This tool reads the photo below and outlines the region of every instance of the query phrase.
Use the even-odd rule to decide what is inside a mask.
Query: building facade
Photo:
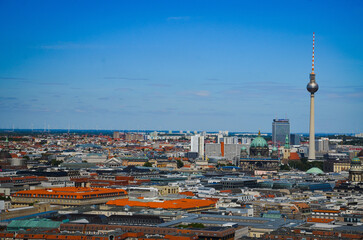
[[[30,190],[20,191],[13,194],[11,198],[12,203],[17,204],[33,204],[39,202],[45,202],[56,205],[71,206],[89,205],[96,204],[100,204],[105,203],[110,200],[117,199],[125,198],[127,196],[127,192],[122,189],[91,188],[85,187],[80,188],[74,187],[65,187],[61,188],[41,189],[34,190]]]
[[[273,145],[275,146],[279,146],[284,145],[286,134],[290,138],[290,126],[289,119],[273,119],[272,126],[272,137]],[[289,140],[290,143],[290,139]]]

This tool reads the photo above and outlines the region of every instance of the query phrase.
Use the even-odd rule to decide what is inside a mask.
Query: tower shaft
[[[315,71],[315,33],[313,33],[313,41],[312,62],[312,71],[310,74],[310,81],[307,86],[307,89],[310,93],[310,117],[309,138],[309,154],[308,159],[311,160],[315,160],[315,116],[314,97],[315,92],[317,92],[319,88],[318,84],[316,83],[315,74],[314,69]]]
[[[309,154],[308,159],[311,160],[315,160],[315,115],[314,98],[314,94],[311,94],[310,101],[310,119],[309,138]]]

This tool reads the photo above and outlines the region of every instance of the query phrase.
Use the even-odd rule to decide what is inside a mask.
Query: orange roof
[[[340,211],[338,210],[313,210],[313,212],[326,213],[340,213]]]
[[[111,200],[106,203],[108,205],[125,206],[127,205],[131,207],[140,207],[151,208],[172,209],[192,209],[202,207],[210,207],[208,206],[215,207],[215,203],[214,202],[210,200],[194,199],[185,199],[167,200],[163,202],[147,202],[135,201],[131,201],[128,199],[119,199],[115,200]]]
[[[232,191],[230,190],[220,190],[221,193],[232,193]]]
[[[333,221],[334,221],[334,219],[330,219],[318,218],[307,218],[307,222],[323,223],[329,223]]]
[[[306,203],[295,202],[292,204],[294,204],[300,209],[305,209],[311,207]]]
[[[185,191],[187,192],[179,192],[179,194],[189,196],[195,196],[195,194],[194,193],[190,191]]]
[[[292,160],[300,160],[299,154],[296,152],[291,152],[290,155],[289,159]]]
[[[127,193],[125,190],[121,189],[94,188],[84,187],[63,187],[61,188],[56,188],[42,189],[30,190],[20,191],[13,194],[13,196],[32,197],[56,198],[71,198],[75,199],[94,198],[119,195],[126,195]]]

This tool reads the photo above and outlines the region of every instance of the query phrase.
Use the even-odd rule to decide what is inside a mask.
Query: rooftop
[[[118,199],[116,200],[112,200],[107,202],[106,204],[109,205],[123,206],[138,207],[152,208],[171,209],[181,209],[185,210],[188,209],[192,209],[202,207],[213,207],[215,206],[215,202],[210,200],[196,199],[183,199],[169,200],[158,202],[149,202],[135,201],[131,201],[128,199]]]
[[[20,191],[13,194],[13,196],[30,197],[43,197],[50,198],[54,197],[61,198],[73,198],[80,199],[84,198],[101,197],[106,197],[112,195],[120,195],[127,194],[126,190],[120,189],[112,189],[100,188],[78,187],[62,187],[60,188],[54,188],[42,189],[30,190]]]

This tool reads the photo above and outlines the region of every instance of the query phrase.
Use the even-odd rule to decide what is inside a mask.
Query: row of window
[[[49,198],[66,198],[75,199],[78,197],[75,195],[58,195],[40,194],[28,194],[18,193],[17,196],[20,197],[32,197]],[[88,198],[105,197],[109,197],[113,196],[120,195],[120,193],[108,193],[106,194],[101,194],[85,195],[81,197],[84,198]]]

